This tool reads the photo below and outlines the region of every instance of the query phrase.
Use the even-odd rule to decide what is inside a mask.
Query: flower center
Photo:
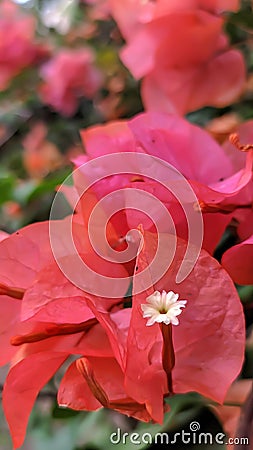
[[[167,325],[171,324],[178,325],[179,321],[177,317],[182,312],[181,308],[184,308],[187,302],[186,300],[182,300],[178,301],[179,295],[174,293],[173,291],[165,292],[167,291],[158,292],[160,291],[155,291],[153,294],[146,298],[146,304],[142,304],[141,308],[143,312],[143,317],[148,319],[146,325],[150,326],[157,322],[158,323],[164,323]]]

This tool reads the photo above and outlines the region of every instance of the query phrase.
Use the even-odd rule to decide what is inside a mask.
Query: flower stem
[[[163,338],[162,361],[163,368],[167,375],[168,388],[169,394],[173,394],[172,369],[174,368],[175,364],[175,356],[173,344],[172,333],[172,324],[167,325],[163,323],[160,323],[160,327],[162,334]]]

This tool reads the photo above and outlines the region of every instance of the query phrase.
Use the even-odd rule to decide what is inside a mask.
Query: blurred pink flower
[[[4,0],[0,6],[0,91],[7,89],[12,79],[24,69],[37,62],[47,55],[48,50],[44,47],[42,45],[36,44],[35,34],[36,26],[36,21],[35,17],[22,11],[21,8],[10,1]]]
[[[32,128],[30,132],[26,135],[22,142],[24,148],[23,157],[23,162],[26,169],[28,173],[31,177],[38,178],[42,178],[47,175],[50,171],[53,171],[60,167],[64,164],[64,159],[55,144],[46,139],[47,133],[47,129],[46,125],[42,122],[37,122]]]
[[[228,39],[222,30],[224,19],[216,14],[226,9],[236,10],[239,2],[191,0],[182,2],[160,0],[156,2],[148,1],[144,2],[128,0],[123,1],[111,0],[111,12],[127,42],[120,55],[123,62],[137,79],[143,78],[141,89],[144,105],[146,109],[184,114],[207,105],[221,107],[231,103],[239,96],[242,91],[245,79],[245,70],[243,58],[240,52],[229,47]]]
[[[104,20],[108,19],[110,10],[110,5],[108,0],[84,0],[82,1],[92,7],[90,12],[89,10],[89,15],[92,19],[97,20]]]
[[[78,105],[78,99],[81,97],[86,97],[90,99],[95,95],[101,84],[101,74],[94,66],[94,57],[91,50],[82,48],[73,50],[67,49],[61,49],[51,60],[41,67],[41,76],[44,81],[40,88],[40,94],[42,101],[50,106],[57,111],[67,116],[73,115],[77,109]]]

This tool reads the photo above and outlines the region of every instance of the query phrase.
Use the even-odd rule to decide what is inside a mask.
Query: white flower
[[[145,325],[149,326],[153,325],[155,322],[168,324],[178,325],[179,323],[177,316],[181,314],[181,308],[184,308],[187,302],[186,300],[182,300],[178,301],[179,294],[175,294],[172,290],[166,293],[166,291],[158,292],[160,291],[155,291],[154,293],[146,298],[147,304],[141,304],[141,308],[143,312],[143,318],[150,318]]]

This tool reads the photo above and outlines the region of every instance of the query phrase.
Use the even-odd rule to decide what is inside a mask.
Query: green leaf
[[[2,173],[4,174],[0,174],[0,204],[3,204],[4,202],[12,200],[14,186],[15,184],[15,179],[13,175],[8,173]]]
[[[41,195],[55,191],[55,188],[59,185],[63,183],[66,177],[68,177],[71,173],[71,168],[68,167],[63,170],[56,172],[52,174],[46,178],[29,193],[27,200],[28,202],[33,200],[41,196]]]
[[[67,408],[62,408],[55,404],[52,411],[52,417],[58,419],[68,419],[68,418],[76,416],[80,414],[79,411],[77,411]]]

